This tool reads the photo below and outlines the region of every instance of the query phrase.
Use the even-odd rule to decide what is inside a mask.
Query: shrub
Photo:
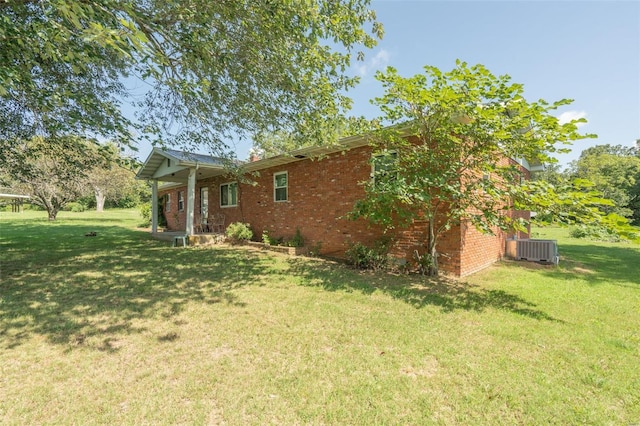
[[[271,246],[275,246],[278,245],[278,241],[274,238],[270,236],[269,235],[269,231],[266,230],[262,231],[262,242]]]
[[[322,246],[322,242],[321,241],[317,241],[317,242],[310,246],[308,251],[308,255],[314,257],[316,257],[320,255]]]
[[[417,269],[418,267],[418,272],[424,275],[431,275],[431,273],[435,267],[435,262],[433,257],[429,253],[419,254],[418,250],[414,250],[414,259],[416,263]]]
[[[302,236],[299,228],[296,228],[296,232],[293,238],[286,243],[290,247],[303,247],[304,245],[304,239]]]
[[[45,210],[42,206],[35,204],[30,203],[26,203],[23,205],[23,209],[26,211],[43,211]]]
[[[243,223],[239,222],[235,222],[228,225],[226,232],[226,236],[233,242],[238,242],[250,240],[253,236],[253,232],[248,224]]]
[[[368,247],[358,242],[351,245],[345,254],[348,263],[358,269],[368,269],[375,270],[384,269],[388,262],[388,256],[389,240],[379,240],[374,245],[374,247]]]
[[[152,215],[152,207],[150,204],[146,203],[141,205],[140,204],[139,210],[140,214],[142,217],[143,221],[143,225],[147,226],[151,223]]]
[[[284,241],[284,237],[278,237],[278,238],[270,236],[268,232],[268,230],[264,230],[262,234],[262,240],[264,244],[275,246],[283,245]]]
[[[570,236],[574,238],[583,239],[588,239],[596,241],[619,242],[621,239],[619,235],[613,231],[611,231],[604,227],[597,225],[578,225],[570,231]]]
[[[78,202],[68,202],[64,208],[65,211],[78,212],[84,212],[87,208],[82,204]]]

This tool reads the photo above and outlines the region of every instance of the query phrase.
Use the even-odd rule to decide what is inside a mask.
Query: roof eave
[[[283,154],[247,163],[243,166],[246,171],[251,172],[304,160],[310,158],[318,157],[344,151],[369,144],[365,135],[358,135],[344,138],[340,140],[335,144],[331,145],[305,147],[294,150],[287,154]]]

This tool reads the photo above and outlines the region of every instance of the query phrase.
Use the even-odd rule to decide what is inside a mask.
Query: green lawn
[[[566,229],[540,229],[537,237],[558,238],[562,258],[559,268],[509,261],[464,279],[431,282],[421,277],[360,273],[326,261],[284,256],[240,248],[172,248],[134,227],[140,220],[135,211],[109,211],[102,214],[62,212],[54,224],[42,212],[0,213],[0,423],[5,424],[416,424],[636,424],[640,422],[640,248],[626,244],[607,244],[568,239]],[[97,237],[83,236],[96,230]]]

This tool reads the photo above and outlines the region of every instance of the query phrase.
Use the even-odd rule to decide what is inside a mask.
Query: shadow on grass
[[[14,348],[33,335],[42,335],[51,343],[68,345],[69,350],[82,345],[90,338],[102,340],[99,350],[118,351],[118,336],[146,331],[138,319],[153,318],[175,320],[187,303],[194,301],[243,307],[234,290],[246,285],[261,285],[255,278],[273,272],[267,257],[243,250],[223,249],[171,248],[168,243],[152,240],[147,233],[101,223],[84,225],[58,225],[43,232],[39,225],[24,225],[4,228],[0,244],[3,254],[0,266],[0,346],[7,349]],[[175,340],[178,336],[165,335],[157,337],[159,342]],[[96,231],[97,237],[83,237],[87,231]]]
[[[15,348],[34,335],[44,336],[51,343],[65,345],[71,350],[75,347],[86,347],[87,340],[103,342],[93,348],[111,352],[119,351],[121,335],[148,332],[141,320],[157,318],[177,324],[181,319],[176,317],[192,302],[215,304],[223,303],[231,307],[242,307],[244,302],[238,298],[237,289],[246,286],[260,286],[285,274],[299,277],[303,285],[320,287],[328,291],[358,291],[368,295],[380,291],[417,308],[436,306],[446,313],[458,310],[481,311],[488,309],[498,309],[538,320],[557,321],[525,299],[501,290],[488,290],[457,280],[429,280],[423,277],[359,273],[336,263],[298,258],[287,258],[287,267],[275,266],[272,258],[254,250],[221,248],[171,248],[168,242],[153,241],[148,233],[118,226],[111,221],[88,222],[78,221],[47,227],[37,222],[3,223],[0,245],[3,254],[0,263],[0,348]],[[155,336],[158,342],[171,342],[179,339],[179,335],[170,333]],[[627,275],[611,266],[613,274]],[[83,236],[92,231],[97,232],[95,237]]]
[[[602,245],[575,245],[563,243],[560,247],[562,257],[560,265],[560,271],[578,276],[591,285],[606,284],[618,285],[631,288],[640,289],[640,247],[632,244]]]
[[[441,277],[436,279],[420,276],[396,275],[364,272],[358,273],[343,266],[320,261],[315,262],[293,258],[289,260],[293,272],[305,278],[306,285],[318,286],[328,291],[358,291],[368,295],[380,291],[419,309],[428,306],[437,306],[444,312],[463,310],[481,312],[488,308],[502,310],[539,320],[560,321],[535,308],[536,305],[520,297],[501,290],[486,290],[463,281]]]

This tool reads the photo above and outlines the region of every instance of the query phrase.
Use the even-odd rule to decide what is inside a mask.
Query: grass
[[[329,262],[232,247],[174,249],[134,227],[140,219],[135,211],[109,211],[102,214],[63,212],[54,224],[42,212],[0,213],[0,424],[74,423],[79,424],[426,424],[625,424],[640,423],[640,251],[637,246],[568,239],[566,229],[540,229],[538,237],[559,239],[562,259],[559,268],[508,261],[462,280],[427,281],[423,277],[359,273]],[[83,236],[93,230],[97,237]]]

